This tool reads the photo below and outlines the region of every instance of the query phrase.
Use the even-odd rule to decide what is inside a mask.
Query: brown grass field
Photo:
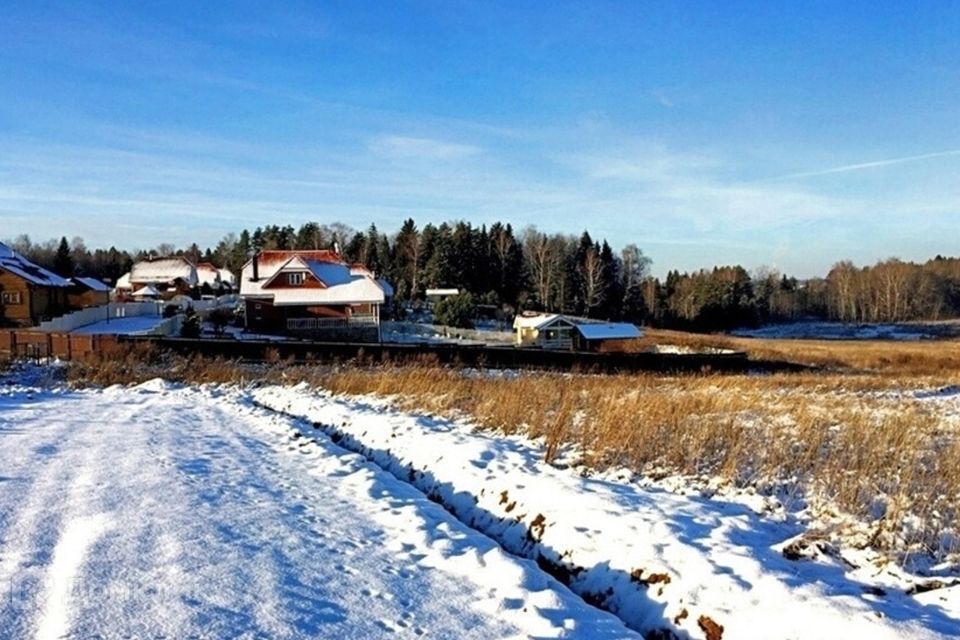
[[[760,492],[777,497],[790,506],[806,505],[828,535],[840,535],[857,545],[890,552],[901,560],[912,553],[940,559],[960,552],[960,402],[951,402],[949,388],[939,401],[922,396],[960,383],[960,341],[915,343],[755,340],[652,331],[632,348],[645,349],[654,344],[746,350],[752,358],[785,360],[823,366],[821,370],[793,374],[591,375],[532,372],[510,375],[427,366],[308,366],[282,362],[252,367],[226,361],[179,358],[138,346],[110,359],[71,363],[68,377],[78,384],[133,383],[157,376],[190,383],[251,382],[288,383],[305,382],[338,393],[388,395],[401,408],[472,419],[479,428],[542,439],[545,460],[553,462],[559,451],[574,451],[585,469],[625,468],[650,477],[683,476],[691,486],[720,485],[722,490]]]

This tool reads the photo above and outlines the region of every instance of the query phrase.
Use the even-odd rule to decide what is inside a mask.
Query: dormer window
[[[287,274],[288,284],[292,286],[298,286],[303,284],[304,280],[304,275],[301,271],[297,273],[291,273]]]

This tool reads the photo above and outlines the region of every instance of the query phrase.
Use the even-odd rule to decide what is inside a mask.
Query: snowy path
[[[13,638],[106,637],[324,637],[333,638],[408,637],[636,637],[615,618],[588,606],[531,563],[507,557],[493,542],[465,527],[413,489],[321,436],[295,438],[291,421],[241,406],[227,396],[149,383],[138,388],[79,393],[0,394],[0,635]]]

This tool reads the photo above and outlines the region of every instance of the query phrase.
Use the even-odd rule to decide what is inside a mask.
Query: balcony
[[[379,318],[373,314],[365,314],[363,315],[354,315],[348,318],[291,318],[286,320],[286,328],[288,332],[299,336],[321,340],[374,342],[379,340]]]

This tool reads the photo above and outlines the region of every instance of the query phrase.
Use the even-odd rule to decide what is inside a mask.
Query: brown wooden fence
[[[0,331],[0,355],[15,358],[37,359],[51,357],[66,359],[80,358],[96,353],[107,353],[118,348],[118,338],[114,335],[79,335],[55,332],[4,329]]]
[[[426,360],[441,364],[498,368],[533,368],[569,371],[630,371],[689,372],[710,371],[723,372],[801,370],[806,368],[792,363],[748,360],[746,353],[700,354],[621,353],[600,353],[546,350],[508,346],[437,344],[368,343],[292,341],[281,342],[219,339],[190,339],[147,336],[82,335],[24,330],[0,330],[0,356],[36,359],[51,357],[66,359],[82,358],[93,353],[107,354],[118,349],[120,343],[149,342],[164,349],[187,355],[201,355],[251,361],[290,359],[306,362],[413,362]]]

